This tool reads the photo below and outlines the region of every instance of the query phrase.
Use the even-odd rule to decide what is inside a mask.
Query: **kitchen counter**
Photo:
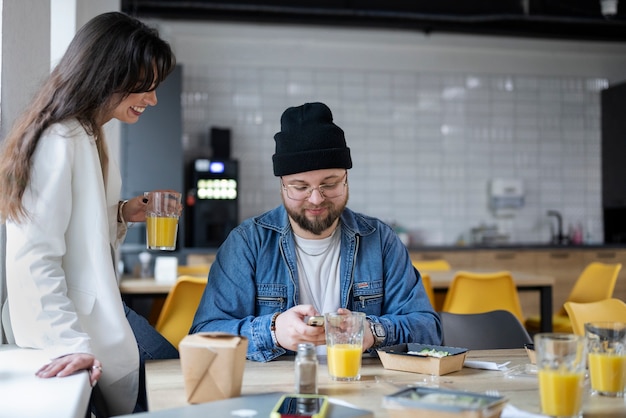
[[[568,245],[560,245],[540,243],[510,243],[506,244],[489,245],[483,244],[451,245],[415,245],[409,247],[409,251],[414,252],[440,251],[489,250],[572,250],[582,249],[599,250],[626,249],[626,243],[614,244],[606,244],[602,243],[596,244]]]

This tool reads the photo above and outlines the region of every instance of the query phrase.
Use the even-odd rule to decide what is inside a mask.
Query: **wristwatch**
[[[371,331],[375,341],[372,347],[374,349],[382,345],[386,337],[386,330],[382,324],[377,322],[369,321]]]

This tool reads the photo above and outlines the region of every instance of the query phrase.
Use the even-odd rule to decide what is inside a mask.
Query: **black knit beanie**
[[[324,103],[309,103],[296,107],[291,107],[284,111],[281,117],[281,131],[275,134],[274,138],[276,143],[275,153],[272,157],[275,177],[321,169],[338,168],[350,169],[352,165],[350,150],[347,146],[343,130],[333,123],[333,119],[331,111]]]

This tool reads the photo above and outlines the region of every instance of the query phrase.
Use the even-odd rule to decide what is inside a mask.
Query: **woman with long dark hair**
[[[3,142],[0,157],[0,215],[6,224],[6,273],[10,323],[17,346],[46,349],[51,360],[36,373],[41,377],[66,376],[82,369],[90,370],[92,386],[97,383],[104,400],[105,415],[119,415],[145,409],[145,392],[140,375],[140,360],[147,358],[171,358],[179,353],[142,318],[123,304],[119,290],[112,252],[126,235],[127,222],[145,222],[145,203],[142,195],[120,203],[121,176],[114,160],[109,158],[103,125],[113,119],[135,124],[146,109],[157,104],[156,89],[174,68],[175,58],[169,45],[159,37],[158,32],[124,13],[112,12],[96,16],[78,31],[65,53]]]

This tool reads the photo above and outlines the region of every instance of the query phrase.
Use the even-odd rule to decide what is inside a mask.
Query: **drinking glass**
[[[535,335],[534,341],[537,363],[542,414],[554,417],[581,417],[584,380],[587,354],[585,337],[573,334],[557,333],[542,333]]]
[[[178,226],[178,221],[181,209],[181,194],[176,192],[165,191],[144,192],[144,196],[148,198],[146,210],[146,234],[147,248],[153,250],[175,250]]]
[[[352,312],[347,314],[331,313],[325,313],[325,327],[327,351],[327,359],[329,375],[333,380],[344,381],[352,381],[360,379],[361,360],[363,349],[363,334],[364,330],[365,314],[361,312]]]
[[[585,335],[587,339],[588,359],[592,392],[605,396],[623,397],[626,389],[626,323],[616,322],[592,322],[585,324]]]

